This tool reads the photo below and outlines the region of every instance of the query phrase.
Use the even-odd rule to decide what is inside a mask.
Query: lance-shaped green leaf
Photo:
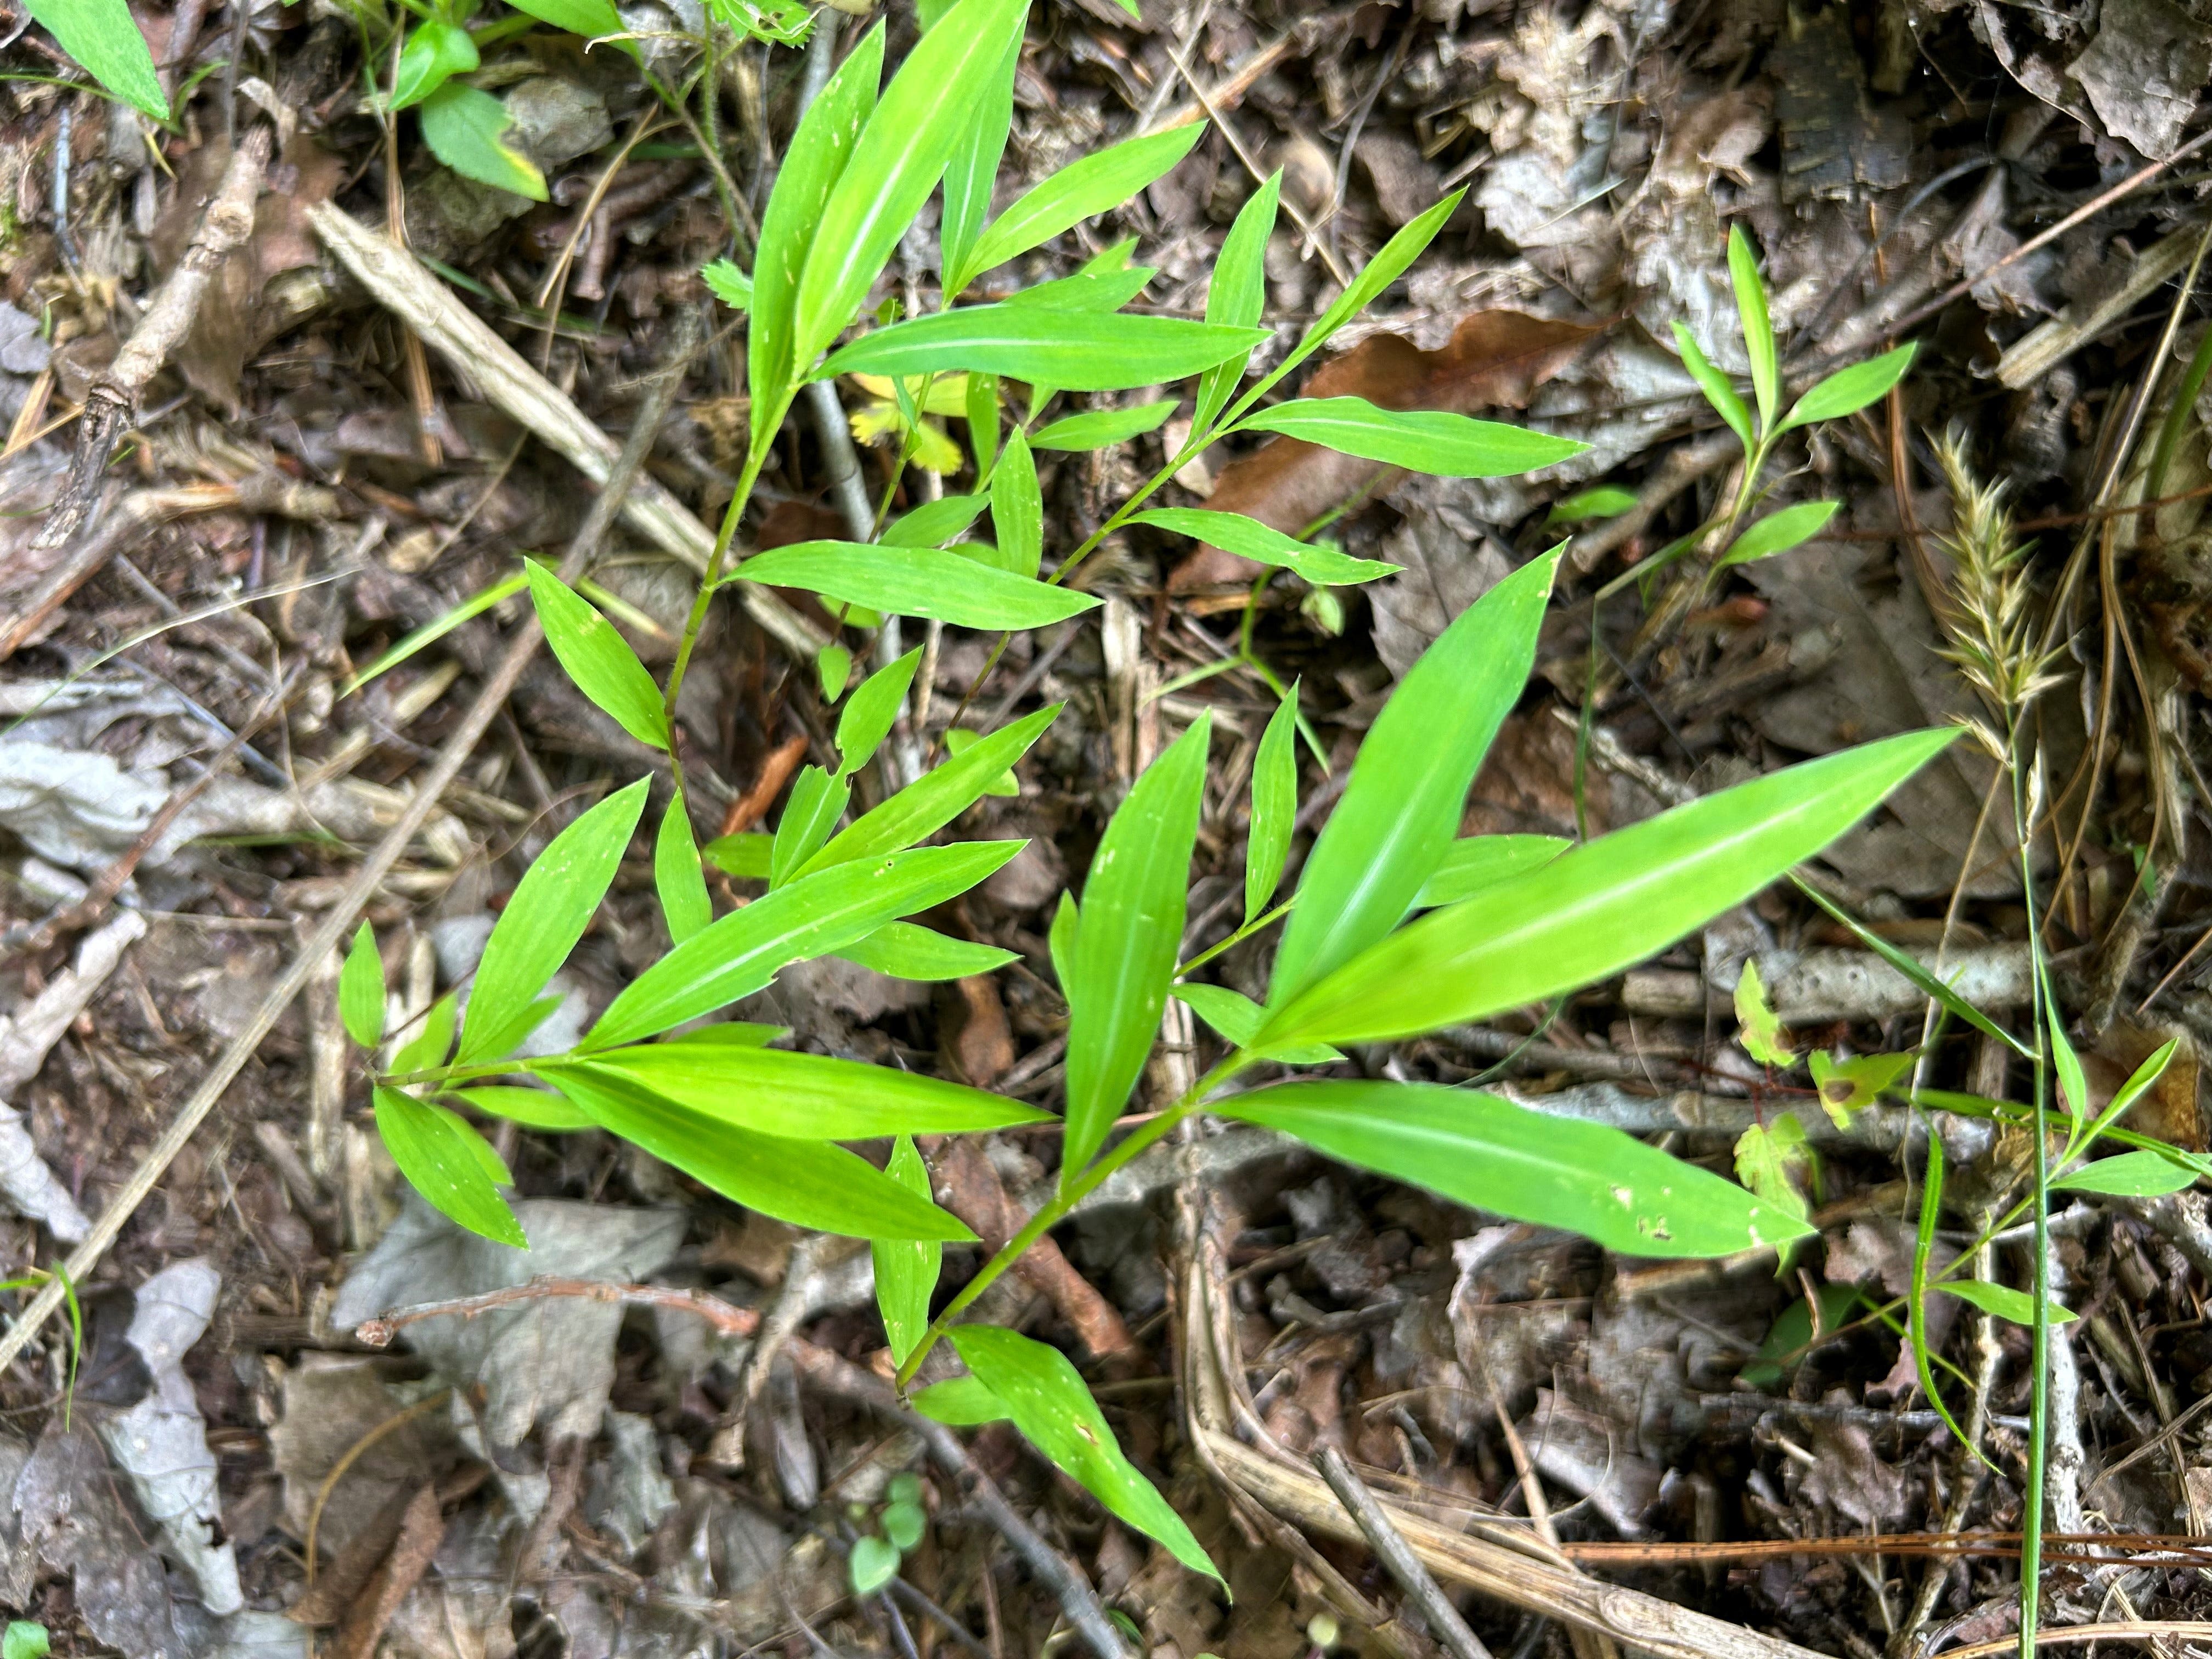
[[[395,111],[407,108],[428,97],[453,76],[471,72],[480,65],[480,56],[474,41],[465,30],[435,17],[424,20],[410,33],[395,69],[391,107]]]
[[[450,992],[434,1000],[423,1013],[412,1036],[399,1043],[392,1060],[392,1072],[404,1075],[442,1066],[452,1050],[458,1010],[456,994]]]
[[[1250,328],[1261,323],[1265,304],[1265,253],[1277,219],[1282,173],[1279,170],[1268,177],[1239,211],[1217,258],[1207,295],[1205,319],[1209,323]],[[1200,380],[1193,431],[1207,432],[1235,393],[1249,361],[1249,352],[1244,358],[1233,358],[1206,370]]]
[[[1211,984],[1186,982],[1175,985],[1170,994],[1188,1006],[1212,1029],[1236,1048],[1248,1048],[1264,1024],[1265,1011],[1257,1003],[1229,988]],[[1327,1044],[1309,1044],[1269,1052],[1266,1058],[1292,1066],[1330,1063],[1345,1059],[1341,1052]]]
[[[2109,1195],[2150,1197],[2181,1191],[2193,1185],[2203,1171],[2152,1151],[2139,1151],[2097,1160],[2051,1181],[2051,1188]]]
[[[1619,486],[1601,485],[1575,493],[1553,505],[1546,520],[1548,526],[1578,523],[1618,516],[1632,509],[1639,500],[1635,492]]]
[[[1249,923],[1260,915],[1279,886],[1287,859],[1297,815],[1296,737],[1298,687],[1295,682],[1270,718],[1255,750],[1250,790],[1250,814],[1245,865],[1245,920]]]
[[[1063,1185],[1075,1177],[1099,1149],[1139,1076],[1158,1033],[1162,1012],[1174,974],[1186,913],[1186,896],[1205,780],[1211,717],[1203,715],[1146,769],[1112,817],[1091,860],[1084,887],[1066,1057],[1066,1121],[1061,1166]]]
[[[1909,370],[1917,346],[1910,342],[1872,359],[1839,370],[1815,384],[1795,404],[1779,428],[1784,431],[1820,421],[1839,418],[1856,412],[1887,393]]]
[[[370,923],[362,921],[343,961],[339,975],[338,997],[342,1023],[351,1039],[362,1048],[374,1048],[382,1039],[386,1013],[386,992],[382,963]]]
[[[950,937],[910,922],[892,922],[834,954],[878,973],[915,981],[943,981],[989,973],[1020,959],[1015,952]]]
[[[855,1154],[834,1144],[777,1139],[729,1125],[653,1095],[617,1077],[570,1067],[558,1079],[563,1093],[600,1127],[681,1170],[732,1201],[800,1227],[870,1239],[915,1239],[973,1243],[975,1235],[960,1221]]]
[[[702,850],[702,859],[724,873],[738,878],[766,880],[771,869],[774,836],[769,833],[751,831],[717,837]]]
[[[860,135],[852,156],[828,194],[797,288],[793,362],[801,372],[852,320],[899,240],[933,191],[975,115],[975,88],[1000,66],[1022,37],[1029,0],[961,0],[939,27],[925,33],[885,89]]]
[[[367,666],[356,672],[340,689],[338,696],[348,696],[470,619],[525,589],[527,579],[519,574],[478,592],[404,637]]]
[[[1025,842],[1004,841],[924,848],[817,869],[724,916],[663,957],[619,994],[586,1039],[586,1048],[598,1050],[641,1040],[715,1010],[766,986],[788,963],[831,953],[874,932],[884,923],[946,902],[982,880],[1013,856]]]
[[[512,1085],[485,1085],[447,1094],[445,1098],[455,1105],[544,1131],[562,1133],[596,1128],[596,1122],[559,1094],[550,1090]]]
[[[32,16],[52,34],[72,59],[85,68],[104,88],[156,121],[167,121],[171,114],[146,41],[125,0],[36,0],[27,7]]]
[[[1314,586],[1355,585],[1398,573],[1403,566],[1348,556],[1335,549],[1299,540],[1246,515],[1224,511],[1187,508],[1163,508],[1139,512],[1129,521],[1194,538],[1266,565],[1287,568]]]
[[[966,531],[980,516],[989,499],[981,495],[949,495],[923,504],[888,525],[878,538],[885,545],[942,547]]]
[[[1153,1485],[1128,1462],[1082,1377],[1069,1360],[1056,1350],[1009,1330],[979,1325],[956,1326],[949,1337],[971,1374],[996,1398],[1023,1437],[1124,1523],[1164,1546],[1185,1566],[1219,1580],[1220,1575],[1185,1524]]]
[[[496,1188],[510,1180],[504,1165],[490,1146],[453,1112],[392,1089],[378,1087],[374,1091],[375,1119],[380,1138],[403,1175],[428,1202],[461,1227],[501,1243],[526,1249],[523,1229]]]
[[[1037,430],[1029,441],[1035,448],[1059,452],[1083,452],[1114,446],[1158,428],[1174,413],[1177,400],[1169,398],[1126,409],[1089,411],[1063,417]]]
[[[1034,578],[1041,567],[1042,550],[1042,507],[1040,486],[1030,447],[1018,429],[1011,434],[991,476],[991,497],[994,532],[1006,568],[1014,574]]]
[[[533,162],[505,139],[510,120],[504,104],[493,95],[460,82],[448,80],[416,106],[424,139],[438,159],[458,173],[478,182],[540,202],[550,200],[542,173]]]
[[[2037,965],[2052,1061],[2061,1103],[2078,1127],[2087,1120],[2089,1109],[2087,1086],[2083,1065],[2064,1027],[2064,1014],[2052,988],[2047,967],[2039,957]]]
[[[1456,833],[1468,789],[1496,732],[1525,685],[1558,558],[1556,550],[1524,566],[1460,615],[1417,661],[1378,714],[1356,758],[1346,789],[1306,860],[1294,908],[1278,951],[1268,1001],[1276,1008],[1380,940],[1401,921],[1443,860]]]
[[[1001,303],[927,314],[873,331],[835,352],[814,373],[812,379],[852,373],[899,376],[978,370],[1073,391],[1099,392],[1125,390],[1176,380],[1245,353],[1266,337],[1265,332],[1160,315],[1068,310]]]
[[[1969,1025],[2031,1060],[2036,1058],[2035,1051],[1989,1018],[1951,986],[1937,979],[1929,968],[1886,938],[1864,927],[1814,886],[1800,879],[1796,884],[1802,894],[1852,933],[1861,945],[1875,952],[1919,990]]]
[[[1012,307],[1049,310],[1065,313],[1113,313],[1136,297],[1157,274],[1157,267],[1130,265],[1108,270],[1085,270],[1066,277],[1040,283],[1010,295],[999,303]]]
[[[1445,411],[1383,410],[1359,397],[1293,399],[1247,417],[1237,429],[1278,432],[1343,453],[1442,477],[1494,477],[1532,471],[1583,453],[1589,447],[1577,441]]]
[[[799,590],[894,614],[925,617],[977,629],[1008,629],[1041,627],[1096,608],[1099,599],[985,565],[948,550],[822,541],[792,544],[761,553],[744,562],[739,573],[747,581]]]
[[[1756,431],[1751,412],[1729,381],[1710,360],[1684,323],[1676,320],[1672,325],[1684,365],[1697,381],[1706,399],[1749,452],[1756,446]]]
[[[1435,872],[1425,882],[1414,899],[1414,908],[1432,908],[1462,901],[1502,881],[1547,864],[1572,845],[1561,838],[1537,836],[1501,835],[1464,837],[1453,841]]]
[[[871,1244],[877,1297],[894,1364],[903,1364],[928,1326],[930,1301],[941,1271],[942,1245],[935,1240],[876,1240]],[[932,1196],[928,1171],[910,1137],[902,1134],[897,1138],[886,1166],[885,1174],[927,1202]]]
[[[681,1037],[666,1042],[626,1046],[579,1062],[542,1063],[534,1069],[557,1087],[577,1066],[596,1079],[617,1079],[685,1108],[708,1121],[783,1139],[852,1141],[900,1133],[929,1134],[968,1133],[1048,1120],[1047,1114],[996,1095],[900,1069],[815,1054]]]
[[[533,1001],[581,938],[611,882],[645,805],[649,780],[642,778],[592,808],[562,831],[526,871],[489,936],[472,984],[459,1059],[464,1065],[496,1060],[509,1054],[543,1017]]]
[[[981,797],[1029,749],[1057,717],[1063,705],[1054,703],[976,741],[848,825],[813,857],[806,870],[817,872],[844,862],[872,859],[915,844],[949,823]]]
[[[979,1426],[1007,1419],[1006,1408],[980,1379],[971,1376],[950,1378],[921,1389],[912,1395],[910,1403],[922,1414],[946,1425],[958,1427]]]
[[[998,456],[1000,386],[999,376],[976,371],[967,375],[965,417],[969,424],[971,447],[979,478],[993,477]]]
[[[1428,913],[1273,1012],[1263,1042],[1385,1041],[1488,1016],[1577,988],[1633,965],[1775,880],[1853,825],[1956,736],[1954,729],[1912,732],[1814,760],[1694,801],[1575,849],[1532,872],[1498,884],[1462,903]],[[1292,926],[1304,915],[1304,891]]]
[[[884,27],[871,28],[836,70],[801,118],[788,144],[763,219],[754,275],[748,342],[749,389],[752,396],[751,443],[757,448],[771,437],[799,376],[794,351],[798,289],[831,192],[850,163],[860,137],[876,106],[884,55]]]
[[[780,887],[787,883],[828,840],[849,800],[850,787],[842,776],[834,777],[818,766],[804,768],[793,785],[772,846],[769,878],[771,887]]]
[[[750,312],[753,303],[753,283],[750,276],[730,259],[717,259],[702,267],[700,276],[713,294],[726,305],[740,313]]]
[[[1203,122],[1129,139],[1079,158],[1031,188],[988,228],[949,285],[954,292],[965,287],[968,281],[1039,246],[1083,221],[1121,206],[1179,163],[1205,133]]]
[[[1540,1114],[1486,1092],[1418,1084],[1326,1080],[1282,1085],[1210,1103],[1207,1110],[1279,1130],[1340,1161],[1416,1185],[1460,1203],[1522,1221],[1575,1231],[1624,1255],[1670,1257],[1717,1256],[1807,1236],[1812,1229],[1732,1182],[1666,1154],[1609,1127]]]
[[[712,907],[683,791],[678,789],[663,816],[656,838],[653,869],[656,890],[673,944],[680,944],[712,922]]]
[[[895,724],[921,658],[922,647],[917,647],[869,677],[851,696],[842,713],[836,732],[836,742],[841,756],[840,775],[848,777],[868,762]]]
[[[1740,223],[1731,225],[1728,240],[1728,262],[1750,364],[1750,369],[1762,430],[1771,430],[1778,408],[1779,375],[1777,349],[1758,264]]]
[[[531,561],[524,565],[532,601],[550,646],[569,678],[589,699],[639,741],[666,751],[672,738],[661,693],[629,646],[595,608],[541,565]]]
[[[586,40],[623,33],[627,27],[610,0],[514,0],[515,9]],[[635,44],[626,41],[620,43],[635,55]]]
[[[973,277],[974,270],[969,258],[989,214],[996,178],[1011,130],[1015,82],[1022,44],[1018,38],[1008,48],[999,68],[982,84],[970,122],[955,149],[945,173],[939,239],[943,304],[949,306]]]
[[[1723,567],[1750,562],[1793,549],[1822,532],[1842,505],[1831,500],[1799,503],[1769,515],[1752,524],[1730,545],[1719,562]]]
[[[1933,1289],[1963,1301],[1986,1313],[2024,1327],[2033,1327],[2036,1319],[2036,1299],[2031,1293],[1984,1280],[1946,1280],[1934,1284]],[[2054,1302],[2049,1306],[2049,1322],[2055,1325],[2074,1322],[2079,1316]]]

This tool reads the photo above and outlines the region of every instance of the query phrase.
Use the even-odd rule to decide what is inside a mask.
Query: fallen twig
[[[392,1311],[355,1327],[355,1340],[374,1348],[386,1347],[405,1327],[433,1318],[472,1318],[485,1312],[524,1303],[557,1297],[650,1307],[689,1313],[704,1320],[723,1335],[749,1337],[757,1330],[760,1317],[755,1310],[738,1307],[705,1292],[641,1284],[623,1284],[542,1274],[522,1284],[475,1295],[413,1305]]]
[[[1490,1650],[1466,1623],[1339,1449],[1327,1445],[1316,1455],[1315,1464],[1364,1534],[1370,1547],[1419,1611],[1430,1631],[1455,1659],[1491,1659]]]

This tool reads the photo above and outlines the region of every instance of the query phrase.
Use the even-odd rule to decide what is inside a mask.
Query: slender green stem
[[[771,418],[756,428],[763,434],[762,441],[753,445],[722,521],[712,553],[695,597],[667,681],[664,696],[664,707],[672,730],[683,681],[714,592],[720,581],[732,542],[769,451],[768,439],[779,429],[795,395],[793,391],[786,391]]]
[[[2040,1554],[2046,1493],[2051,1291],[2049,1233],[2048,1057],[2051,1053],[2052,1022],[2064,1018],[2062,1011],[2051,1006],[2040,933],[2033,920],[2038,915],[2032,857],[2032,833],[2017,721],[2008,730],[2007,752],[2010,758],[2017,842],[2020,849],[2025,906],[2030,922],[2029,945],[2034,975],[2031,1005],[2036,1039],[2032,1092],[2033,1157],[2033,1311],[2031,1400],[2026,1486],[2023,1496],[2019,1632],[2021,1659],[2034,1659],[2039,1611]]]
[[[384,1076],[378,1080],[387,1087],[403,1087],[427,1084],[443,1088],[484,1078],[512,1074],[528,1068],[526,1062],[509,1059],[492,1063],[434,1067],[410,1073]]]
[[[1195,1111],[1202,1100],[1253,1059],[1241,1049],[1216,1066],[1172,1105],[1140,1127],[1064,1185],[980,1271],[932,1322],[897,1372],[895,1384],[902,1392],[909,1386],[929,1352],[967,1310],[1034,1244],[1114,1173],[1154,1145]]]
[[[1247,921],[1237,931],[1177,968],[1174,975],[1176,980],[1183,978],[1287,913],[1297,902],[1294,894],[1256,917]]]

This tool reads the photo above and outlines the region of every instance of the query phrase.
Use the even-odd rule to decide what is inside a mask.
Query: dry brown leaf
[[[975,1086],[988,1088],[1013,1065],[1015,1054],[1006,1012],[994,981],[986,975],[957,980],[956,986],[959,1004],[955,1032],[950,1042],[950,1056],[959,1074]]]
[[[446,1533],[436,1486],[427,1482],[418,1488],[408,1506],[389,1555],[354,1601],[333,1647],[337,1659],[369,1659],[397,1610],[428,1569]]]
[[[1468,415],[1484,410],[1524,408],[1534,390],[1561,370],[1602,325],[1542,318],[1510,310],[1489,310],[1463,318],[1443,348],[1425,351],[1400,334],[1377,334],[1325,364],[1309,379],[1301,395],[1309,398],[1356,396],[1393,410],[1439,410]],[[1386,489],[1394,470],[1298,439],[1279,437],[1224,467],[1206,508],[1242,513],[1291,535],[1355,495]],[[1177,566],[1168,580],[1170,592],[1249,580],[1260,567],[1217,548],[1203,547]]]

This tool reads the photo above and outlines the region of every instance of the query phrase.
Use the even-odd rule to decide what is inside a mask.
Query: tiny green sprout
[[[14,1620],[8,1623],[3,1634],[0,1634],[0,1659],[46,1659],[51,1646],[50,1632],[42,1623],[27,1620]]]
[[[842,696],[850,677],[854,660],[852,653],[844,647],[833,644],[822,648],[817,656],[817,665],[823,696],[826,702],[834,703]]]
[[[866,1534],[855,1540],[849,1559],[850,1582],[856,1595],[872,1595],[884,1589],[898,1574],[902,1553],[885,1539]]]
[[[920,1478],[908,1471],[893,1476],[886,1489],[886,1501],[879,1515],[883,1535],[864,1533],[854,1541],[848,1562],[850,1580],[854,1594],[866,1596],[884,1589],[897,1575],[903,1553],[918,1545],[927,1528],[927,1514],[922,1505],[923,1488]],[[849,1507],[855,1524],[866,1522],[866,1510],[856,1504]]]

